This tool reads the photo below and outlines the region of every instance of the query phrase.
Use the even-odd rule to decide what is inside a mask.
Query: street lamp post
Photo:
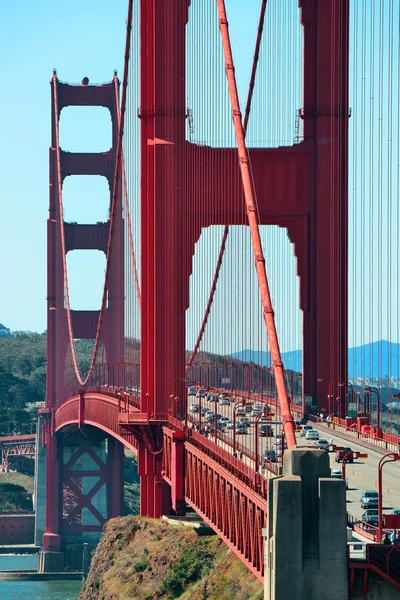
[[[297,376],[300,381],[301,389],[301,404],[302,410],[301,412],[304,419],[305,413],[305,403],[304,394],[303,377],[302,373],[298,373]]]
[[[349,387],[351,392],[352,403],[354,403],[354,388],[352,384],[348,381],[344,381],[342,382],[338,382],[338,386],[341,387],[345,387],[346,391],[347,390],[345,398],[344,410],[345,414],[344,416],[346,417],[348,413],[348,399]]]
[[[317,384],[318,382],[317,390],[318,390],[317,394],[318,398],[317,397],[318,402],[318,406],[319,408],[320,392],[320,385],[318,385],[324,381],[324,378],[318,377],[317,378]]]
[[[357,406],[357,415],[358,417],[360,412],[361,398],[361,394],[360,392],[356,392],[355,394]]]
[[[337,411],[338,417],[340,420],[341,416],[341,397],[339,396],[336,397],[337,407]]]
[[[380,393],[378,389],[375,387],[369,386],[365,388],[364,387],[364,392],[376,393],[377,397],[377,429],[380,430],[381,426],[381,415],[380,417],[381,410]]]
[[[233,431],[233,449],[234,455],[236,452],[236,408],[241,405],[243,406],[245,405],[245,401],[243,398],[242,400],[235,402],[234,406],[233,415],[233,426],[234,424]]]
[[[347,458],[354,455],[353,451],[349,452],[348,452],[343,456],[342,465],[342,479],[345,480],[346,480],[346,468]]]
[[[383,529],[382,524],[382,510],[383,506],[382,495],[382,470],[384,465],[389,462],[400,461],[400,454],[396,453],[388,453],[381,458],[378,464],[378,543],[380,543],[382,536]]]
[[[255,471],[258,472],[258,427],[260,419],[264,417],[265,416],[262,411],[259,415],[257,415],[254,421],[255,428],[254,431],[255,441],[254,439],[255,447]],[[268,432],[268,423],[267,425],[267,434]]]

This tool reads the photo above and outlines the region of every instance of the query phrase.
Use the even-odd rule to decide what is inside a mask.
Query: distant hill
[[[259,364],[264,367],[266,366],[271,367],[271,358],[269,353],[246,349],[242,351],[232,354],[231,356],[236,359],[245,362],[252,362],[256,364]],[[302,350],[296,350],[288,352],[282,354],[282,358],[286,369],[298,372],[302,371]]]
[[[348,349],[349,380],[358,377],[377,378],[391,377],[395,379],[400,379],[400,344],[393,343],[383,340]],[[239,360],[250,362],[264,366],[271,366],[271,359],[269,353],[247,349],[230,355]],[[281,354],[286,369],[295,370],[293,371],[302,372],[302,350],[296,350]]]
[[[8,338],[10,335],[10,330],[4,326],[4,325],[0,323],[0,338]]]
[[[361,376],[366,374],[370,377],[376,378],[380,377],[384,378],[389,377],[396,379],[400,378],[400,344],[393,343],[383,340],[381,341],[349,349],[348,359],[349,363],[349,377],[352,378]]]

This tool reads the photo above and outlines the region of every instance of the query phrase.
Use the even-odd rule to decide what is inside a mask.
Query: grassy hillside
[[[263,596],[263,586],[217,536],[198,536],[192,528],[173,526],[158,520],[130,516],[111,520],[106,525],[103,535],[94,555],[90,571],[78,600],[142,600],[178,598],[182,600],[233,600],[261,600]]]
[[[37,416],[37,411],[28,405],[44,401],[46,388],[46,334],[40,334],[28,332],[12,332],[8,338],[0,338],[0,436],[17,433],[29,433],[34,430]],[[93,344],[91,340],[78,340],[77,344],[78,358],[83,371],[89,366]]]

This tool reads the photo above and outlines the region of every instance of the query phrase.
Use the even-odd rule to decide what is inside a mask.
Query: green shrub
[[[178,593],[182,592],[188,583],[195,581],[203,577],[213,563],[215,557],[215,553],[211,552],[205,547],[204,543],[200,542],[193,546],[189,547],[180,560],[169,568],[161,585],[160,591],[163,595],[169,592]]]
[[[139,561],[134,564],[133,567],[136,573],[137,572],[142,572],[146,570],[148,566],[148,559],[146,558],[146,554],[145,551]]]
[[[32,511],[32,496],[20,485],[6,482],[4,483],[0,483],[0,512],[21,511]]]

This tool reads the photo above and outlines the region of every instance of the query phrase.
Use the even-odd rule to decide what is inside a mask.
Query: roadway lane
[[[236,447],[238,458],[240,455],[240,445],[246,446],[248,457],[244,451],[242,458],[244,462],[253,468],[255,467],[254,459],[256,450],[256,426],[250,412],[243,415],[237,415],[236,419],[237,423],[241,418],[248,417],[251,422],[247,434],[236,433]],[[203,397],[201,403],[202,408],[209,408],[212,412],[217,413],[233,421],[233,415],[235,402],[239,402],[242,399],[235,399],[228,405],[221,405],[220,402],[211,402]],[[267,449],[272,449],[276,450],[274,443],[275,437],[263,437],[259,436],[259,429],[261,424],[259,421],[257,431],[257,451],[259,459],[259,463],[261,466],[263,452]],[[234,436],[233,429],[224,429],[224,440],[217,440],[217,444],[233,454]],[[200,404],[199,399],[194,396],[188,396],[188,418],[195,424],[199,425],[200,421],[199,412],[192,413],[189,409],[191,404]],[[277,424],[274,417],[269,422],[271,425],[274,435],[281,433],[282,428],[280,423]],[[201,423],[202,427],[207,424],[206,415],[201,417]],[[210,433],[208,439],[215,441],[215,437],[214,433]],[[212,426],[214,422],[210,424]]]
[[[364,511],[360,506],[360,498],[363,490],[377,490],[378,463],[383,454],[362,446],[356,443],[345,440],[337,435],[330,429],[310,423],[319,430],[321,439],[332,440],[338,446],[350,447],[355,451],[368,454],[368,459],[358,459],[352,464],[346,464],[346,474],[349,484],[349,488],[347,492],[347,511],[359,519]],[[392,508],[400,508],[400,462],[394,462],[385,465],[383,472],[383,511],[389,514]],[[255,446],[255,429],[254,420],[248,412],[247,416],[252,420],[248,435],[237,434],[236,439],[238,443],[245,445],[250,456],[254,456]],[[218,402],[210,402],[203,397],[201,405],[233,420],[233,413],[234,401],[229,405],[222,405]],[[257,444],[260,461],[263,452],[266,448],[275,450],[274,438],[257,437]],[[227,430],[226,435],[230,437],[227,444],[218,440],[218,445],[233,453],[233,430]],[[330,452],[330,469],[341,469],[341,463],[335,463],[335,453]],[[298,445],[313,447],[313,442],[307,442],[297,434]],[[193,396],[188,396],[188,407],[192,404],[200,404],[199,400]],[[272,424],[275,434],[281,432],[281,424],[276,424],[273,419]],[[254,468],[254,460],[244,455],[243,461]],[[188,413],[195,422],[199,423],[199,413]],[[215,436],[210,434],[209,439],[214,440]],[[202,423],[207,423],[202,416]],[[270,475],[267,471],[266,476]]]
[[[347,492],[347,508],[349,513],[360,518],[364,511],[360,506],[360,498],[363,490],[377,490],[378,478],[378,464],[383,454],[365,447],[359,444],[348,441],[336,435],[333,431],[329,430],[325,427],[321,427],[316,424],[312,425],[320,431],[320,439],[328,439],[328,443],[332,437],[336,446],[349,447],[353,450],[368,454],[368,459],[356,459],[353,464],[346,464],[346,477],[348,478],[349,488]],[[393,462],[385,465],[383,469],[383,513],[390,513],[392,508],[396,508],[400,509],[400,462]],[[331,469],[341,469],[341,463],[336,463],[334,459],[336,453],[330,452],[330,463]],[[304,438],[299,438],[299,442]]]

